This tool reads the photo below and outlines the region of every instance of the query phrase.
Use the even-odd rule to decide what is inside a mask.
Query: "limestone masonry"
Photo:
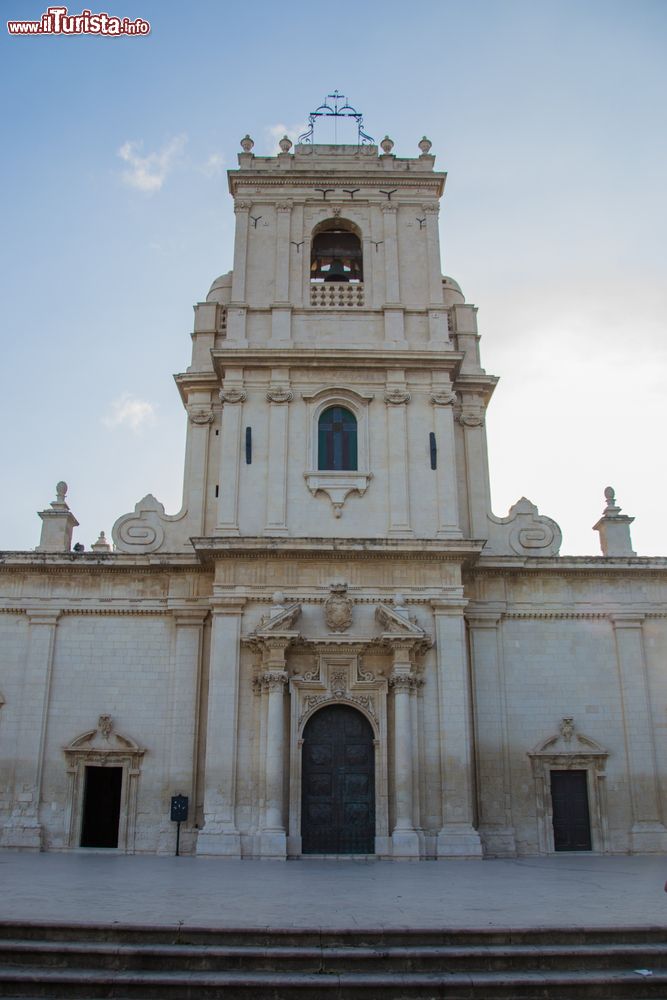
[[[654,852],[667,850],[664,813],[667,790],[667,560],[634,555],[627,518],[608,487],[598,531],[602,556],[561,558],[559,526],[522,496],[503,518],[491,512],[485,430],[486,409],[498,380],[481,368],[476,313],[453,278],[441,276],[438,213],[445,182],[425,137],[415,158],[398,158],[388,137],[376,147],[360,129],[360,145],[282,144],[277,157],[256,157],[248,135],[228,183],[237,219],[233,270],[217,278],[195,312],[191,365],[175,378],[188,418],[182,510],[172,515],[149,493],[89,551],[73,551],[74,518],[62,483],[42,519],[41,541],[35,551],[0,554],[0,814],[4,847],[61,850],[88,848],[173,854],[177,827],[170,817],[171,797],[188,796],[188,817],[179,830],[182,853],[261,858],[354,854],[409,859],[550,854],[555,851]]]

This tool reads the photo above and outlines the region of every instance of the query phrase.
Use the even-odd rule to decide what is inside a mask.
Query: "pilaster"
[[[272,535],[287,535],[287,497],[288,443],[289,405],[293,398],[293,394],[289,387],[289,375],[287,370],[272,370],[271,385],[266,395],[269,405],[269,428],[268,473],[266,479],[266,520],[265,533]]]
[[[236,342],[235,346],[247,343],[246,334],[246,283],[247,255],[249,228],[249,215],[252,202],[244,200],[236,200],[234,206],[236,220],[231,299],[227,321],[227,342]]]
[[[220,449],[218,518],[216,534],[239,535],[238,514],[239,486],[243,404],[247,397],[243,384],[243,373],[237,370],[229,370],[226,375],[223,388],[219,394],[223,407]]]
[[[286,828],[284,815],[285,781],[285,738],[286,734],[284,698],[288,676],[286,669],[286,651],[291,641],[290,637],[277,637],[264,639],[263,672],[260,678],[263,697],[266,701],[266,736],[264,742],[264,779],[265,795],[260,827],[260,853],[262,857],[285,860],[287,852]]]
[[[387,438],[388,452],[387,456],[389,500],[389,521],[388,534],[404,536],[412,533],[410,522],[409,481],[408,473],[409,465],[407,427],[407,406],[411,398],[404,381],[404,372],[397,372],[387,386],[384,397],[387,408]]]
[[[636,852],[661,852],[667,849],[667,832],[662,821],[658,783],[655,744],[643,638],[644,615],[637,613],[615,613],[609,616],[614,629],[616,651],[621,693],[629,788],[633,819],[631,834],[631,851]]]
[[[482,849],[479,834],[474,827],[474,797],[470,682],[466,650],[463,612],[467,602],[454,596],[451,600],[432,601],[432,606],[435,619],[438,690],[440,714],[443,811],[443,825],[438,835],[437,844],[437,857],[481,857]]]
[[[457,398],[449,382],[434,384],[430,398],[434,408],[433,420],[436,443],[437,534],[441,538],[462,538],[459,516],[457,480],[453,406]]]
[[[479,819],[479,833],[487,856],[516,857],[515,835],[512,821],[509,746],[502,650],[499,630],[501,611],[476,609],[466,612],[466,619],[470,635],[471,659],[474,705],[474,724],[477,776],[477,799]]]
[[[477,539],[488,538],[488,515],[490,508],[487,473],[487,462],[484,425],[484,402],[478,397],[465,398],[458,420],[463,428],[470,537]]]
[[[210,393],[192,393],[188,400],[187,410],[188,414],[188,433],[186,447],[186,456],[184,480],[184,507],[188,513],[191,535],[201,535],[205,534],[208,476],[209,437],[214,417],[210,399]]]
[[[163,814],[167,817],[171,795],[187,795],[189,800],[189,817],[181,832],[181,853],[190,853],[194,848],[196,834],[194,828],[196,804],[196,752],[198,729],[202,647],[204,623],[208,615],[208,608],[186,606],[171,608],[175,631],[173,660],[169,691],[169,714],[168,727],[169,741],[166,782],[167,786]],[[158,852],[171,854],[174,850],[174,824],[169,820],[161,830]]]
[[[238,732],[240,649],[240,634],[245,598],[230,596],[215,596],[212,602],[212,620],[204,785],[204,825],[198,836],[197,855],[222,855],[239,858],[241,854],[240,835],[236,825],[236,771],[238,752]]]
[[[42,827],[39,816],[46,739],[57,624],[60,616],[60,610],[45,611],[36,609],[27,611],[29,627],[20,708],[20,726],[15,755],[16,764],[15,771],[14,800],[10,817],[2,833],[1,842],[3,847],[38,850],[42,848]]]

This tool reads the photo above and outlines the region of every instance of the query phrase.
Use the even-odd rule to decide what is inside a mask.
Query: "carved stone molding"
[[[347,586],[343,584],[335,584],[331,586],[331,593],[324,605],[325,622],[330,631],[337,632],[344,632],[349,628],[352,622],[352,602],[347,595]]]
[[[411,674],[399,673],[392,673],[388,680],[390,688],[394,689],[411,691],[423,685],[423,681]]]
[[[278,213],[288,213],[292,211],[293,205],[292,201],[278,202],[275,207]]]
[[[412,397],[409,391],[398,388],[393,388],[385,390],[384,399],[387,404],[394,405],[398,405],[407,404]]]
[[[277,403],[279,404],[291,402],[294,397],[292,391],[283,387],[272,387],[266,392],[266,397],[269,402]]]
[[[219,392],[220,401],[224,404],[236,404],[244,402],[247,398],[247,394],[244,390],[234,388],[230,389],[221,389]]]
[[[439,203],[434,201],[435,202],[425,202],[423,205],[423,211],[427,213],[438,214],[440,209]]]
[[[430,398],[433,405],[440,406],[449,406],[453,404],[457,401],[457,394],[453,391],[435,391],[431,393]]]
[[[390,201],[386,201],[380,204],[382,213],[396,214],[397,210],[397,204]]]
[[[252,202],[244,200],[237,200],[234,204],[234,212],[236,213],[245,212],[250,210],[252,206]]]

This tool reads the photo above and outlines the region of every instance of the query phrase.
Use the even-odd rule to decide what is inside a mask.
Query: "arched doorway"
[[[371,854],[375,852],[374,734],[371,725],[362,713],[350,706],[338,704],[325,707],[316,712],[306,724],[303,735],[302,781],[302,854]]]

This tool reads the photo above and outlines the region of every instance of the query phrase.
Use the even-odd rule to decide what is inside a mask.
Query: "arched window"
[[[352,412],[342,406],[333,406],[324,410],[318,420],[318,470],[348,471],[357,470],[357,421]]]
[[[311,281],[359,282],[363,281],[363,258],[361,241],[355,227],[343,220],[335,220],[322,223],[320,229],[316,231],[312,241],[311,254]]]

